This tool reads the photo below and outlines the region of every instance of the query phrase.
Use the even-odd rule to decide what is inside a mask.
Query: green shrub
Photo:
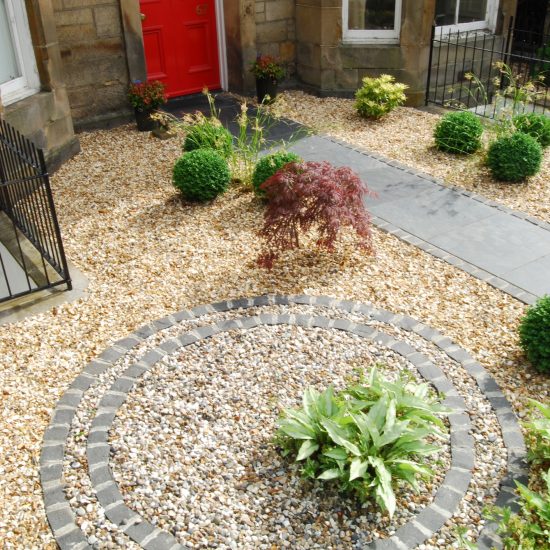
[[[356,100],[355,107],[360,115],[364,117],[377,119],[388,113],[396,107],[403,104],[406,100],[406,96],[404,92],[409,86],[401,83],[395,83],[395,77],[385,74],[377,78],[364,77],[362,81],[362,87],[356,91],[355,96]]]
[[[302,159],[297,155],[291,152],[281,151],[262,157],[256,165],[253,173],[252,182],[255,194],[261,197],[265,197],[265,192],[260,189],[260,185],[277,172],[277,171],[290,162],[301,161]]]
[[[538,300],[533,306],[529,307],[525,315],[521,321],[519,329],[520,344],[528,359],[536,369],[542,372],[550,373],[550,295],[546,295]]]
[[[419,457],[429,455],[437,451],[438,447],[427,443],[426,437],[441,437],[444,426],[440,416],[448,411],[428,395],[428,384],[412,384],[402,377],[393,383],[380,377],[374,367],[367,379],[337,394],[331,386],[321,394],[311,387],[304,392],[302,408],[284,410],[278,423],[279,427],[276,441],[283,449],[285,455],[295,455],[295,462],[303,462],[302,475],[307,478],[338,481],[341,491],[354,493],[362,501],[372,499],[392,517],[396,507],[395,487],[397,480],[402,480],[418,490],[418,477],[428,478],[434,474],[427,465],[418,461]]]
[[[530,399],[529,404],[532,412],[531,417],[531,421],[523,423],[527,433],[527,441],[529,449],[528,460],[535,465],[540,465],[544,467],[550,466],[550,404],[546,404]]]
[[[542,149],[538,142],[532,137],[526,134],[520,132],[516,132],[511,135],[502,137],[492,142],[489,148],[487,156],[487,164],[491,170],[493,177],[499,181],[518,182],[524,180],[526,177],[534,175],[540,170],[542,159]]]
[[[175,164],[173,170],[173,184],[187,200],[203,202],[211,200],[226,190],[230,180],[230,172],[226,161],[217,153],[210,149],[198,149],[184,154]]]
[[[471,154],[480,149],[483,130],[482,124],[476,115],[467,111],[462,111],[447,114],[440,120],[435,129],[434,134],[435,141],[437,148],[445,152],[456,154]]]
[[[183,147],[184,151],[188,152],[199,149],[212,149],[219,153],[222,157],[227,158],[231,156],[233,149],[233,139],[230,132],[218,122],[211,119],[203,119],[205,120],[189,128],[185,140]]]
[[[505,550],[536,550],[549,547],[550,533],[550,466],[550,406],[530,399],[529,402],[534,419],[523,424],[526,431],[526,441],[529,447],[528,460],[532,464],[531,475],[533,479],[530,483],[532,489],[516,481],[520,510],[514,514],[509,507],[489,507],[485,514],[486,519],[498,521],[497,532],[500,536]]]
[[[550,118],[543,114],[531,113],[527,114],[521,114],[514,117],[513,120],[514,125],[518,131],[529,135],[536,139],[543,148],[550,146]]]

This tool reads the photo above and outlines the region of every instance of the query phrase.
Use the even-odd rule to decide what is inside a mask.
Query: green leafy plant
[[[550,404],[546,404],[530,399],[529,402],[534,418],[529,421],[524,423],[527,433],[527,440],[529,448],[528,460],[534,465],[545,468],[550,466]]]
[[[543,114],[531,113],[527,114],[521,114],[514,117],[513,122],[516,130],[529,135],[536,139],[539,144],[544,148],[550,146],[550,118]]]
[[[449,113],[442,118],[436,126],[434,133],[435,142],[438,149],[447,152],[457,154],[471,154],[481,148],[481,137],[483,133],[483,126],[477,116],[470,112],[466,111]]]
[[[266,79],[278,82],[284,78],[286,72],[282,64],[278,58],[268,55],[258,55],[255,61],[251,64],[250,71],[257,79]]]
[[[264,182],[272,176],[280,169],[290,162],[298,162],[302,160],[299,156],[291,152],[284,151],[280,151],[275,153],[264,156],[258,162],[255,167],[252,178],[252,185],[256,194],[261,197],[265,197],[265,192],[260,187]]]
[[[519,328],[520,345],[529,360],[536,369],[542,372],[550,373],[550,295],[546,295],[538,300],[533,306],[529,307],[525,315],[522,319]]]
[[[526,440],[529,447],[528,459],[534,467],[531,471],[532,479],[529,485],[536,486],[537,490],[528,487],[516,481],[520,508],[519,512],[514,514],[509,507],[488,506],[484,511],[484,518],[497,522],[497,532],[501,537],[504,550],[536,550],[549,548],[550,538],[550,471],[548,467],[550,463],[550,406],[534,400],[528,401],[535,418],[523,424],[527,434]],[[465,529],[456,528],[457,536],[460,547],[475,550],[478,546],[465,539]]]
[[[157,108],[162,104],[166,103],[167,99],[165,93],[165,84],[157,80],[142,82],[138,80],[133,82],[128,89],[127,96],[130,103],[135,109],[143,111],[149,111]]]
[[[501,136],[490,144],[487,155],[487,164],[496,180],[512,182],[519,182],[530,176],[535,175],[540,169],[542,158],[542,149],[539,143],[531,136],[520,132],[516,132],[509,136]]]
[[[355,107],[360,115],[364,117],[377,119],[387,114],[396,107],[402,105],[406,99],[405,90],[409,87],[401,83],[395,83],[395,77],[383,73],[379,78],[364,77],[362,81],[362,87],[356,91],[355,96],[356,100]]]
[[[173,170],[173,184],[178,189],[185,199],[194,201],[203,202],[211,200],[226,190],[230,180],[230,172],[226,161],[212,149],[197,149],[184,154],[175,164]]]
[[[185,138],[183,149],[188,152],[199,149],[212,149],[225,158],[231,157],[233,150],[233,139],[231,133],[216,119],[206,119],[205,119],[190,127]]]
[[[355,494],[362,501],[373,500],[392,517],[396,507],[394,488],[397,480],[402,480],[418,491],[418,478],[430,478],[434,472],[419,459],[437,452],[438,446],[428,443],[428,438],[443,438],[444,424],[441,417],[449,411],[440,405],[435,397],[430,397],[428,385],[411,383],[402,377],[394,382],[383,379],[374,367],[366,378],[362,377],[360,383],[337,393],[330,387],[321,393],[310,387],[303,394],[301,409],[284,409],[279,421],[276,442],[282,447],[284,456],[290,455],[302,465],[302,476],[325,481],[336,480],[341,491]]]

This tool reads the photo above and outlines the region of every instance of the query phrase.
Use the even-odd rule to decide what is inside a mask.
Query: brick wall
[[[255,6],[256,12],[256,36],[257,52],[266,55],[272,55],[280,57],[287,66],[289,71],[289,77],[295,73],[296,62],[295,53],[295,40],[296,36],[295,27],[295,0],[256,0]]]
[[[63,66],[63,73],[68,93],[72,114],[76,127],[92,126],[117,116],[127,114],[129,109],[126,96],[129,79],[120,11],[119,0],[54,0],[55,19]]]

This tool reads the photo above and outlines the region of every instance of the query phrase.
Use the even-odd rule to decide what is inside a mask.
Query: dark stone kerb
[[[142,375],[154,367],[166,354],[221,332],[238,329],[246,330],[257,326],[291,324],[307,327],[331,328],[348,332],[377,342],[394,350],[414,365],[425,379],[447,395],[446,401],[454,410],[449,417],[451,432],[451,466],[431,505],[397,530],[392,537],[372,543],[367,548],[410,549],[433,536],[455,512],[470,483],[474,457],[474,439],[467,434],[471,428],[464,401],[459,397],[452,383],[439,368],[411,346],[371,327],[342,319],[332,319],[317,315],[261,314],[253,317],[243,317],[196,328],[185,334],[165,341],[145,354],[119,376],[102,398],[87,441],[87,454],[90,478],[108,518],[126,534],[147,550],[183,548],[172,535],[152,525],[126,506],[110,470],[108,432],[118,410]],[[525,451],[520,429],[510,406],[488,373],[465,351],[436,331],[408,316],[396,315],[369,305],[328,297],[270,295],[217,303],[178,313],[145,326],[109,348],[87,366],[59,402],[44,438],[40,469],[46,512],[55,537],[61,548],[91,548],[76,522],[63,490],[62,466],[65,444],[73,417],[85,391],[95,384],[102,373],[113,367],[118,360],[145,339],[182,321],[218,312],[281,304],[305,304],[321,308],[360,312],[369,317],[415,333],[438,346],[475,378],[481,390],[489,390],[488,398],[494,407],[501,425],[509,456],[509,470],[516,475],[525,475],[524,455]],[[515,496],[505,485],[499,495],[499,502],[513,503]],[[488,525],[482,532],[480,543],[486,540],[494,541],[494,526]]]

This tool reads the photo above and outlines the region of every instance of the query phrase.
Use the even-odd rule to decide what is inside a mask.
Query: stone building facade
[[[490,32],[500,32],[515,13],[517,0],[461,0],[450,2],[446,0],[294,0],[197,0],[197,14],[215,7],[218,39],[221,85],[226,89],[241,92],[253,92],[254,80],[248,69],[258,53],[280,56],[288,66],[290,82],[320,94],[350,94],[359,87],[362,76],[389,73],[409,85],[408,104],[419,105],[423,101],[427,76],[432,22],[439,19],[442,24],[452,24],[453,17],[462,19],[455,21],[470,28],[477,18],[467,14],[486,5],[486,14],[477,23],[481,32],[486,25]],[[15,101],[11,95],[6,102],[1,80],[0,85],[5,117],[45,149],[53,166],[72,154],[79,148],[72,128],[81,129],[129,120],[131,114],[125,95],[129,82],[147,77],[147,58],[142,29],[143,11],[150,3],[140,4],[138,0],[4,0],[8,5],[24,4],[40,83]],[[180,52],[169,46],[162,55],[186,56],[185,47]],[[0,56],[0,77],[3,62]]]

